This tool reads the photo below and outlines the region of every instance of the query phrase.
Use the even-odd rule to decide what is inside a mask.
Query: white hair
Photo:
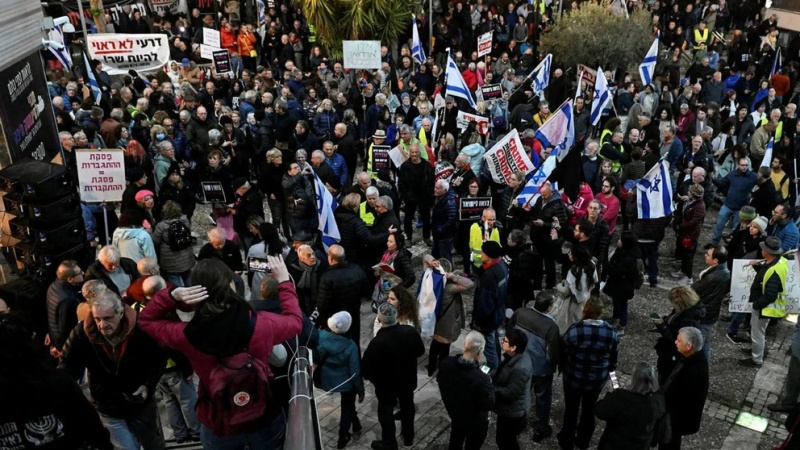
[[[694,351],[699,351],[703,349],[704,344],[704,340],[702,334],[698,328],[692,327],[684,327],[679,330],[679,334],[683,336],[686,343],[690,344]]]
[[[114,264],[119,263],[121,256],[119,249],[113,245],[106,245],[99,251],[98,256],[98,260],[109,263]]]

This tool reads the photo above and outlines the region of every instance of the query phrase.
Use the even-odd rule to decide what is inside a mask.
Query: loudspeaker
[[[49,252],[61,250],[86,243],[85,230],[81,217],[65,223],[47,223],[37,222],[31,219],[18,217],[9,221],[11,235],[25,243],[32,244],[32,251],[37,252]]]
[[[80,244],[64,250],[39,249],[35,247],[35,243],[25,242],[20,242],[14,246],[16,259],[25,264],[31,273],[50,281],[55,275],[56,270],[62,261],[70,259],[79,259],[82,255],[84,251],[84,244]]]
[[[29,219],[32,223],[36,222],[41,223],[63,223],[78,217],[82,217],[82,213],[79,194],[76,192],[49,202],[33,199],[28,200],[17,197],[6,201],[6,210],[9,211],[9,203],[13,207],[15,207],[18,212],[12,214]],[[4,197],[9,197],[10,193]],[[14,204],[15,200],[19,203]]]
[[[19,194],[26,197],[39,199],[47,201],[61,196],[72,191],[74,187],[72,178],[64,166],[36,160],[25,160],[16,163],[0,171],[0,189],[7,192]]]
[[[52,280],[41,280],[28,276],[8,281],[5,285],[0,285],[0,297],[6,301],[13,310],[26,311],[33,324],[34,328],[39,335],[43,336],[48,332],[47,323],[46,298],[46,293]]]

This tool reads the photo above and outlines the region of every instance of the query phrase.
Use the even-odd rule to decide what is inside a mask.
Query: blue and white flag
[[[651,84],[657,60],[658,54],[659,39],[656,38],[653,43],[639,67],[639,72],[643,85]]]
[[[448,63],[446,73],[446,94],[453,96],[460,97],[468,101],[468,102],[473,109],[477,108],[476,104],[456,64],[450,55],[448,53]]]
[[[652,219],[670,216],[673,212],[672,198],[673,194],[668,162],[662,159],[636,184],[637,190],[637,196],[638,218],[643,219]]]
[[[771,167],[771,163],[773,158],[773,154],[774,138],[770,138],[770,139],[766,147],[765,153],[761,163],[761,167]]]
[[[341,237],[338,227],[334,217],[334,211],[337,206],[337,202],[320,179],[314,171],[316,202],[319,223],[318,228],[322,235],[322,242],[326,252],[330,246],[336,244],[340,241]]]
[[[534,93],[539,93],[545,90],[549,83],[552,59],[552,54],[547,54],[547,55],[538,66],[539,70],[534,79],[532,85]]]
[[[602,112],[607,103],[611,101],[611,93],[610,93],[607,80],[601,67],[598,67],[594,91],[594,96],[592,101],[591,116],[590,120],[592,125],[596,126],[601,118]]]
[[[426,61],[426,56],[422,45],[419,36],[419,32],[418,30],[416,16],[412,15],[412,57],[420,64],[424,64]]]
[[[266,20],[266,8],[263,0],[256,0],[257,8],[258,10],[259,24],[265,22]]]
[[[540,195],[541,186],[546,182],[552,171],[555,167],[557,158],[555,154],[551,154],[538,168],[530,172],[526,177],[525,184],[520,193],[516,198],[517,203],[523,206],[527,204],[535,203]]]
[[[566,101],[536,132],[535,138],[541,142],[544,148],[554,148],[550,156],[557,156],[558,161],[562,160],[574,143],[574,125],[572,105],[570,101]]]
[[[782,65],[781,49],[782,48],[778,47],[774,58],[773,63],[769,77],[771,79],[774,74],[780,69]]]
[[[64,48],[60,50],[57,49],[52,46],[47,46],[48,51],[62,64],[67,71],[72,71],[72,61],[68,44],[65,44],[63,29],[59,26],[57,26],[49,31],[49,40],[62,44]]]
[[[85,69],[85,78],[84,82],[88,84],[91,89],[96,104],[99,105],[102,97],[102,92],[101,90],[92,66],[85,51],[82,52],[84,61]]]

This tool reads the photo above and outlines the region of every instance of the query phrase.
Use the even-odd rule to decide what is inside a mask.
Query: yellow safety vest
[[[481,252],[482,254],[481,248],[484,242],[485,243],[483,230],[480,221],[472,225],[470,229],[470,237],[469,244],[471,252],[473,264],[476,268],[482,266]],[[490,233],[489,240],[494,241],[500,244],[500,239],[498,227],[494,227]]]
[[[696,46],[693,48],[698,49],[700,44],[700,43],[704,43],[708,44],[709,34],[709,30],[707,27],[705,30],[695,29],[694,31],[694,35]],[[702,35],[701,32],[705,32]]]
[[[611,142],[611,138],[613,134],[612,130],[610,130],[606,129],[602,131],[600,141],[600,146],[601,146],[607,142]]]
[[[778,142],[781,139],[782,135],[782,128],[783,122],[779,121],[775,131],[774,142]],[[766,116],[760,122],[760,126],[762,126],[766,124],[769,120]]]
[[[612,166],[612,172],[616,173],[620,171],[621,167],[621,165],[619,161],[611,160]],[[602,150],[603,146],[601,146],[599,151],[598,152],[598,156],[605,159],[605,158],[602,154]],[[624,153],[625,151],[624,147],[620,145],[619,149],[620,153]],[[615,144],[611,143],[612,147]]]
[[[761,310],[761,315],[764,317],[772,317],[781,318],[787,315],[786,307],[787,307],[785,298],[786,292],[786,279],[789,271],[788,260],[784,257],[780,257],[778,263],[768,268],[762,281],[762,293],[766,287],[767,282],[772,275],[772,274],[777,273],[781,281],[782,289],[774,303],[771,304]]]
[[[367,226],[372,226],[374,222],[375,218],[373,213],[367,211],[367,204],[366,200],[360,204],[359,213],[360,218],[362,219]]]

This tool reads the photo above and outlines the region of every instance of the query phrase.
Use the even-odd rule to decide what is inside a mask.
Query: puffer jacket
[[[495,397],[495,411],[499,417],[516,418],[525,416],[530,409],[531,403],[530,384],[532,372],[532,364],[526,350],[511,357],[505,355],[493,378]]]
[[[180,218],[161,221],[157,224],[152,237],[155,245],[159,247],[160,254],[159,265],[162,270],[167,273],[182,273],[191,270],[195,264],[195,256],[191,246],[181,250],[171,250],[170,245],[169,229],[172,223],[179,221],[183,223],[187,228],[191,228],[186,216],[181,216]]]
[[[344,207],[343,205],[339,205],[334,212],[334,217],[338,226],[341,238],[339,244],[344,248],[346,257],[350,261],[358,264],[367,263],[364,260],[364,247],[370,247],[384,244],[388,238],[388,230],[370,230],[356,212]]]
[[[434,203],[431,216],[432,236],[435,239],[451,239],[455,237],[457,220],[457,215],[456,194],[450,189],[444,196],[436,198]]]
[[[531,210],[531,216],[532,220],[542,220],[544,223],[542,227],[531,227],[531,240],[535,242],[546,242],[550,241],[550,233],[553,222],[553,217],[556,217],[562,226],[567,223],[567,210],[562,200],[559,192],[553,192],[552,198],[545,202],[543,198],[539,197],[536,201]]]
[[[314,185],[309,176],[304,175],[302,172],[292,177],[287,174],[283,174],[282,185],[283,193],[288,214],[292,218],[301,220],[306,219],[316,214]]]
[[[354,392],[360,396],[364,395],[364,385],[360,367],[360,356],[359,351],[355,343],[349,336],[336,334],[322,329],[319,333],[319,340],[316,350],[315,360],[321,371],[320,382],[320,388],[330,392]]]
[[[122,257],[126,257],[136,262],[146,257],[157,258],[154,243],[152,238],[144,228],[118,228],[113,232],[112,242],[119,250]]]

